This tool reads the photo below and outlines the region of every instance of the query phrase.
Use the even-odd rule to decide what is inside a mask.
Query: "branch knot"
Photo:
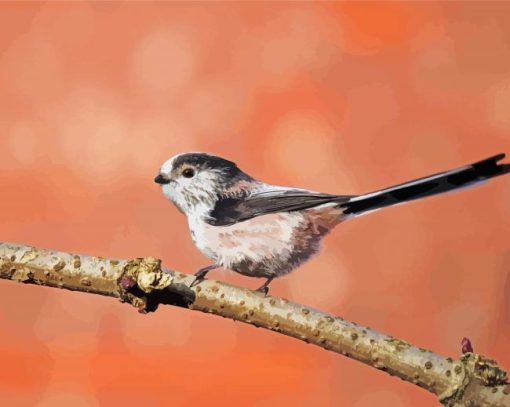
[[[467,353],[460,359],[466,361],[467,364],[471,365],[473,376],[487,386],[494,386],[506,384],[508,383],[508,377],[506,371],[498,366],[496,361],[489,359],[477,354],[471,353]]]
[[[459,374],[463,371],[464,375],[461,382],[457,385],[453,383],[453,389],[447,390],[444,394],[439,396],[440,402],[447,406],[457,406],[462,405],[466,390],[469,386],[476,382],[486,387],[491,387],[508,384],[508,379],[507,372],[496,364],[497,362],[475,353],[467,352],[458,360]],[[466,403],[470,400],[468,399]]]
[[[118,284],[121,290],[121,301],[128,302],[137,308],[142,313],[149,311],[148,302],[148,295],[155,291],[160,291],[172,285],[173,277],[170,273],[166,272],[161,269],[161,260],[151,257],[144,258],[137,258],[130,261],[125,266],[122,274],[118,280]]]

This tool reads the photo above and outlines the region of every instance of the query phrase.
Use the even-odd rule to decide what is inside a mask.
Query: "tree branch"
[[[215,314],[281,333],[293,337],[354,359],[419,386],[437,395],[440,402],[448,406],[510,406],[510,389],[506,372],[494,362],[470,351],[458,359],[445,358],[427,350],[415,347],[406,342],[313,309],[278,298],[207,279],[190,288],[195,276],[161,269],[160,260],[153,258],[138,258],[130,261],[80,255],[41,249],[24,245],[0,243],[0,278],[21,282],[48,286],[103,295],[117,298],[134,306],[141,312],[155,311],[159,304],[167,304]]]

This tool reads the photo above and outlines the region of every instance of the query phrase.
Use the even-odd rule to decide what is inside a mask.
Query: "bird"
[[[272,185],[256,179],[240,169],[236,163],[221,157],[200,152],[189,152],[175,155],[163,163],[154,181],[161,186],[163,195],[174,204],[176,208],[186,216],[192,240],[199,250],[214,262],[195,273],[196,278],[191,285],[200,283],[209,271],[219,268],[227,269],[251,277],[265,278],[265,283],[256,290],[266,295],[272,280],[290,273],[318,253],[324,237],[343,221],[384,208],[482,183],[490,179],[510,172],[510,164],[498,163],[506,154],[499,154],[477,162],[361,195],[338,195],[285,186]]]

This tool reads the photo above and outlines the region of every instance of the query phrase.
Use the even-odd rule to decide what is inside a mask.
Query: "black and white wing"
[[[492,157],[461,167],[403,183],[377,191],[357,196],[333,195],[298,189],[263,185],[257,190],[243,195],[220,198],[209,215],[208,223],[218,226],[223,226],[250,219],[261,215],[279,212],[288,212],[308,209],[328,203],[334,202],[344,209],[346,215],[356,216],[386,207],[475,185],[497,176],[510,173],[510,164],[497,162],[504,158],[506,154],[499,154]]]
[[[288,212],[309,209],[326,203],[335,202],[340,204],[349,200],[350,196],[343,196],[326,194],[304,190],[281,187],[269,187],[244,195],[233,197],[224,197],[219,199],[214,208],[209,215],[208,223],[215,226],[225,226],[266,214],[281,212]]]

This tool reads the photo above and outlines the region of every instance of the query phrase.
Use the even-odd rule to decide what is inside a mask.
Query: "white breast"
[[[283,261],[291,255],[294,240],[293,233],[305,220],[302,214],[298,212],[282,213],[264,215],[228,226],[213,226],[204,222],[199,218],[189,218],[189,225],[193,240],[201,252],[215,261],[223,267],[230,268],[248,258],[253,262],[269,262],[275,260]]]

